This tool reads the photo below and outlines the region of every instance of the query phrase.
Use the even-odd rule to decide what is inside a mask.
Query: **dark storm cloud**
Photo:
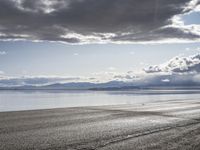
[[[187,13],[193,9],[200,1],[188,0],[53,0],[55,1],[49,0],[0,0],[0,39],[4,40],[17,39],[37,40],[58,41],[70,43],[93,42],[100,42],[104,41],[117,42],[137,42],[156,41],[173,38],[188,39],[199,39],[200,35],[190,30],[193,28],[186,28],[169,26],[173,24],[171,19],[176,15]],[[189,7],[189,3],[194,1],[193,7]]]

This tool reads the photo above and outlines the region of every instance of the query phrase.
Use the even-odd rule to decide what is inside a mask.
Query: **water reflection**
[[[141,104],[145,103],[158,101],[177,100],[192,100],[200,98],[199,91],[191,90],[181,90],[183,91],[177,90],[170,90],[165,91],[147,90],[123,91],[76,91],[54,90],[44,90],[40,91],[30,90],[22,90],[20,91],[0,91],[0,111],[8,111],[23,110],[42,109],[53,108],[68,107],[91,106],[107,105],[128,104]]]

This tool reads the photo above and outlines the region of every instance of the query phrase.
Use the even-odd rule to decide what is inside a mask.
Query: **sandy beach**
[[[117,150],[150,149],[179,149],[183,150],[190,149],[200,149],[200,102],[197,100],[177,100],[173,101],[157,102],[147,104],[129,105],[102,106],[94,107],[59,108],[57,109],[35,110],[29,111],[7,112],[0,112],[0,149],[2,150],[45,149],[51,150],[60,149],[79,150],[77,149],[94,150]]]

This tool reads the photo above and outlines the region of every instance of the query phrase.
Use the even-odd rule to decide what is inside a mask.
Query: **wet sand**
[[[191,149],[196,150],[200,149],[200,100],[175,100],[177,101],[158,102],[134,105],[123,105],[109,106],[89,107],[65,108],[42,110],[23,111],[13,112],[0,112],[0,150],[11,150],[46,149],[50,150],[63,149],[76,150],[81,149],[88,150],[92,149],[105,150],[117,150],[150,149],[178,149],[182,150]]]

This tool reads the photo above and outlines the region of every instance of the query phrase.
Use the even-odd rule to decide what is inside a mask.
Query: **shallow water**
[[[158,90],[160,91],[154,90],[144,90],[122,91],[66,91],[62,90],[38,91],[27,90],[21,91],[0,91],[0,112],[7,111],[29,110],[38,109],[56,108],[67,107],[91,106],[109,105],[126,104],[145,104],[151,102],[163,101],[174,100],[200,100],[200,92],[193,90]]]

